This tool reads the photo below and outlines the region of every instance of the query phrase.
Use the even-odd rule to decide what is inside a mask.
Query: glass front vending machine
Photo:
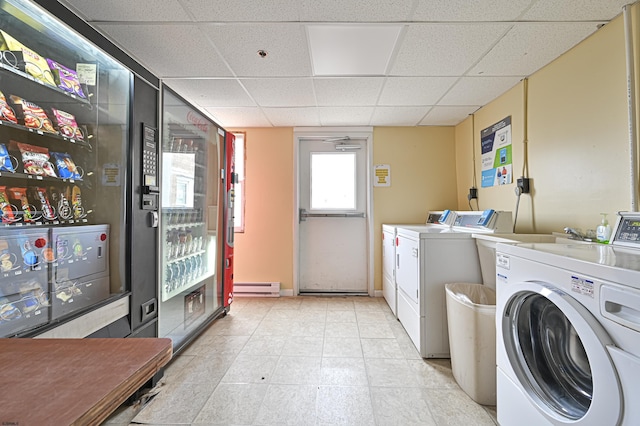
[[[231,301],[224,297],[224,293],[229,293],[232,276],[231,248],[228,243],[228,207],[232,200],[232,181],[226,155],[233,146],[233,136],[206,117],[168,88],[164,87],[162,93],[162,146],[161,237],[161,266],[159,324],[159,337],[170,337],[174,342],[174,354],[200,333],[211,321],[227,312]],[[231,225],[231,239],[234,233]]]
[[[136,215],[148,218],[137,202],[137,178],[140,165],[134,164],[140,151],[141,129],[140,121],[143,116],[152,128],[157,128],[158,88],[153,86],[154,77],[95,32],[87,36],[76,31],[71,22],[87,30],[86,25],[56,2],[40,2],[66,15],[64,20],[53,11],[26,0],[1,0],[0,8],[0,337],[47,337],[129,336],[146,324],[153,324],[144,334],[155,335],[155,288],[141,291],[147,279],[156,284],[155,272],[143,280],[133,280],[135,266],[156,268],[155,254],[138,257],[132,255],[134,239],[148,240],[155,251],[157,230],[146,224],[136,225]],[[144,317],[136,303],[143,299],[149,314]],[[103,42],[99,48],[95,40]]]

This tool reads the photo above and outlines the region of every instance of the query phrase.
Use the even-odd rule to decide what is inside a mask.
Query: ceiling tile
[[[140,25],[102,24],[98,27],[113,39],[119,45],[129,52],[159,77],[199,77],[203,76],[216,77],[224,77],[231,76],[231,73],[206,37],[193,37],[194,31],[187,25],[162,25],[148,24]]]
[[[266,117],[260,108],[221,108],[211,107],[204,110],[211,115],[218,124],[225,128],[236,127],[272,127],[273,125]]]
[[[407,21],[410,15],[413,5],[413,0],[377,0],[374,5],[370,0],[302,0],[300,10],[300,20],[303,22],[320,22],[324,21],[345,22],[388,22]]]
[[[271,0],[267,1],[245,0],[182,0],[185,7],[193,16],[195,21],[224,22],[238,22],[299,21],[299,0]]]
[[[414,21],[447,22],[474,21],[485,21],[489,22],[506,21],[512,21],[519,17],[523,12],[530,5],[532,0],[486,0],[480,1],[458,0],[419,0],[415,12],[410,19]]]
[[[278,127],[301,126],[319,126],[320,124],[317,108],[313,107],[306,108],[262,108],[271,123],[272,122],[274,126]]]
[[[458,77],[389,77],[386,81],[381,95],[379,100],[378,105],[387,105],[391,106],[396,105],[435,105],[440,98],[447,92],[456,81]]]
[[[485,52],[505,33],[509,26],[509,24],[416,24],[410,25],[391,71],[391,75],[416,76],[452,76],[461,75],[480,59]]]
[[[118,21],[122,22],[139,21],[191,21],[190,17],[182,7],[178,0],[110,0],[106,1],[84,0],[61,0],[60,2],[69,6],[80,14],[84,18],[91,21]]]
[[[318,110],[321,126],[354,126],[367,125],[369,122],[374,111],[374,107],[319,107]]]
[[[317,102],[319,106],[356,106],[375,105],[379,96],[385,77],[345,77],[343,78],[314,78],[314,83]]]
[[[462,77],[443,98],[438,105],[461,106],[479,106],[484,105],[502,94],[517,84],[522,79],[519,77]]]
[[[389,67],[390,59],[403,28],[399,25],[346,25],[306,25],[309,42],[313,73],[316,76],[331,76],[384,75]]]
[[[369,125],[376,126],[415,126],[420,122],[430,109],[432,107],[376,107],[373,116]]]
[[[313,88],[313,83],[310,78],[304,79],[292,79],[288,78],[280,79],[275,78],[273,79],[242,79],[241,82],[245,87],[258,105],[265,107],[279,107],[314,106],[316,105]]]
[[[193,102],[206,107],[211,106],[217,107],[228,106],[235,106],[239,107],[252,106],[256,105],[254,102],[237,80],[233,79],[165,79],[163,82],[185,98]]]
[[[477,75],[494,76],[507,75],[528,76],[552,61],[568,50],[597,29],[595,23],[517,23],[482,59],[469,71],[469,75]]]
[[[423,120],[418,124],[423,125],[433,125],[452,126],[458,124],[479,108],[479,106],[434,106]]]
[[[622,8],[625,4],[629,4],[635,2],[632,0],[581,0],[580,2],[570,1],[544,0],[537,0],[527,12],[523,15],[522,19],[531,21],[553,21],[604,20],[602,21],[611,20],[622,12]]]
[[[238,77],[254,77],[271,76],[286,77],[311,76],[311,68],[304,26],[297,24],[257,24],[247,25],[239,24],[211,25],[202,24],[204,35],[209,35]],[[269,54],[263,58],[258,55],[257,51],[263,49]]]

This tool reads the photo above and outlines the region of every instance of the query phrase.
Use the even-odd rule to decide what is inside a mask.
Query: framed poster
[[[512,156],[512,139],[511,116],[509,116],[491,126],[486,128],[481,131],[481,162],[482,172],[481,181],[482,187],[488,187],[513,183]]]

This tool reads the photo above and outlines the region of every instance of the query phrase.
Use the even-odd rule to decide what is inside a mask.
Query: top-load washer
[[[496,314],[497,336],[497,415],[500,425],[640,425],[640,405],[636,402],[640,391],[640,213],[621,213],[613,234],[612,244],[498,244],[496,258],[497,298]]]
[[[411,226],[397,227],[395,276],[397,287],[397,316],[422,357],[427,358],[445,358],[450,356],[446,314],[445,291],[445,284],[453,282],[481,282],[481,271],[473,233],[511,232],[512,228],[511,212],[501,212],[492,210],[478,211],[450,212],[454,219],[451,228],[431,226]]]
[[[438,228],[450,228],[455,215],[441,211],[429,211],[425,224],[382,224],[382,285],[383,295],[393,314],[397,317],[397,287],[395,277],[396,249],[397,228],[404,226],[434,226]]]

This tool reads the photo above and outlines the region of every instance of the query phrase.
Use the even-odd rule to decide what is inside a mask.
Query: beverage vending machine
[[[143,163],[140,159],[145,126],[152,129],[151,138],[158,139],[158,79],[56,2],[42,2],[47,8],[27,0],[2,0],[0,8],[0,337],[116,337],[157,335],[157,230],[153,222],[153,211],[143,208],[140,199]],[[157,213],[158,206],[156,202],[149,207]],[[83,29],[82,36],[75,28]]]
[[[232,260],[233,238],[233,150],[234,136],[206,117],[169,88],[165,86],[162,91],[162,146],[161,239],[162,243],[159,322],[159,336],[172,338],[175,353],[195,337],[214,319],[229,310],[231,300],[233,267]]]

